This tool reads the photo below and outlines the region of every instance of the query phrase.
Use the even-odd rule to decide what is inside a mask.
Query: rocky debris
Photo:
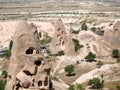
[[[18,25],[17,29],[13,38],[13,44],[12,53],[11,57],[8,71],[8,75],[7,82],[5,90],[38,90],[52,90],[52,82],[49,77],[50,75],[50,68],[48,63],[42,53],[41,50],[39,43],[39,37],[37,32],[37,28],[33,25],[35,24],[28,25],[23,19]]]

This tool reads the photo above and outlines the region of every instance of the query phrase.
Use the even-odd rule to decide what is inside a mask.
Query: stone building
[[[7,82],[5,90],[52,90],[52,81],[50,79],[50,69],[49,65],[44,56],[41,50],[39,43],[39,36],[37,32],[37,27],[34,26],[34,24],[27,25],[29,24],[27,22],[23,20],[18,25],[16,29],[17,29],[13,38],[13,42],[12,53],[9,66]]]

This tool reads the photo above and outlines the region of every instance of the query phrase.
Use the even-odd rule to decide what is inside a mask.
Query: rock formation
[[[13,38],[13,42],[12,53],[9,66],[7,82],[5,90],[52,90],[52,83],[49,77],[50,75],[50,68],[48,63],[44,57],[39,44],[39,37],[37,32],[37,28],[34,25],[34,24],[29,25],[25,22],[27,21],[21,21],[18,25],[17,29]]]
[[[55,29],[56,27],[55,31],[50,47],[50,51],[53,53],[57,53],[57,52],[65,49],[66,41],[67,43],[66,39],[67,39],[65,26],[64,25],[61,19],[60,19],[56,22]]]
[[[104,37],[105,41],[109,44],[114,48],[119,48],[120,50],[120,38],[119,40],[120,32],[120,21],[115,21],[114,23],[110,23],[106,28],[104,35]]]

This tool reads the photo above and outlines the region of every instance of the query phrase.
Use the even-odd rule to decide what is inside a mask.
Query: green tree
[[[112,53],[112,57],[115,58],[119,58],[119,56],[120,54],[118,49],[113,49]]]
[[[95,60],[96,56],[96,55],[91,52],[90,51],[86,57],[85,56],[86,62],[90,62],[97,61]]]
[[[74,85],[69,85],[69,86],[68,90],[75,90],[75,89]]]
[[[11,50],[13,45],[13,41],[11,39],[9,46],[9,50]]]
[[[83,88],[82,84],[77,84],[76,86],[77,90],[85,90],[85,88]]]
[[[102,79],[102,81],[98,78],[92,78],[94,79],[90,79],[88,82],[88,85],[92,85],[92,87],[90,88],[95,89],[102,89],[103,87],[103,85],[104,81]]]
[[[72,72],[74,72],[74,65],[70,64],[72,65],[68,65],[64,68],[65,72],[69,73],[68,74],[68,76],[71,76]]]
[[[1,75],[2,75],[3,78],[7,78],[8,72],[5,70],[3,70]]]
[[[72,40],[74,44],[75,48],[75,52],[76,52],[81,48],[84,46],[79,44],[79,40],[72,38]]]
[[[96,32],[97,29],[94,27],[93,27],[90,29],[94,32]]]
[[[58,52],[58,56],[61,56],[65,54],[63,50],[59,51]]]
[[[87,28],[88,28],[85,21],[82,23],[81,29],[84,30],[88,31],[87,30]]]
[[[5,90],[6,80],[0,80],[0,90]]]
[[[115,88],[118,90],[120,90],[120,85]]]
[[[102,61],[98,61],[97,64],[98,68],[100,68],[103,64],[103,62]]]

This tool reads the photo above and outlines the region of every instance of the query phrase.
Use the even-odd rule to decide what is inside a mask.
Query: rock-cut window
[[[32,47],[31,47],[26,50],[26,54],[33,54],[33,52],[34,48]]]

